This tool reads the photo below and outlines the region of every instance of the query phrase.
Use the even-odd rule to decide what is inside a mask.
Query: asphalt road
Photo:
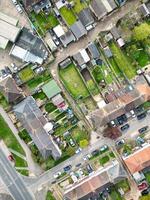
[[[6,157],[1,148],[0,150],[0,175],[2,180],[7,187],[8,190],[12,196],[15,200],[32,200],[36,199],[34,198],[26,187],[23,181],[20,176],[19,176],[14,168],[10,163],[8,159]]]

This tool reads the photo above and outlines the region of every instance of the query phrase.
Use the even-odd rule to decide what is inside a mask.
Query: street
[[[4,183],[7,187],[7,188],[10,193],[14,198],[16,200],[34,200],[34,198],[26,187],[20,176],[21,175],[18,175],[16,171],[12,165],[11,165],[9,161],[6,157],[1,148],[0,151],[0,176]]]

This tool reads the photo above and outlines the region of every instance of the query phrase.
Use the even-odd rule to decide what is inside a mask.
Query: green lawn
[[[114,57],[114,59],[119,67],[129,79],[132,79],[136,74],[136,69],[133,65],[132,67],[132,64],[130,60],[117,45],[115,42],[111,42],[110,45],[109,45]]]
[[[99,161],[101,165],[103,165],[107,163],[110,159],[108,155],[105,156],[100,158]]]
[[[29,81],[30,80],[34,77],[34,73],[32,69],[31,70],[31,66],[28,66],[26,67],[22,70],[19,72],[19,76],[22,81],[25,82]]]
[[[144,172],[145,178],[146,176],[146,180],[150,185],[150,172],[146,172],[145,174]]]
[[[110,195],[111,199],[112,200],[124,200],[124,198],[120,196],[122,195],[118,194],[120,193],[118,192],[113,188],[112,187]]]
[[[129,191],[130,189],[129,183],[127,179],[124,179],[122,180],[115,185],[117,188],[117,189],[122,188],[125,193]]]
[[[42,92],[38,92],[40,93],[36,93],[32,96],[36,99],[38,99],[43,100],[47,98],[45,94]]]
[[[9,105],[4,96],[0,93],[0,104],[4,109],[8,108]]]
[[[51,79],[51,76],[50,75],[47,71],[43,73],[43,74],[35,76],[35,77],[27,82],[27,86],[32,90],[34,89],[39,85],[46,82]]]
[[[46,196],[46,200],[56,200],[53,196],[52,192],[50,191],[48,191]]]
[[[50,13],[48,16],[46,15],[42,12],[38,14],[37,14],[34,12],[32,12],[31,15],[32,21],[34,25],[37,29],[37,30],[41,30],[38,32],[42,32],[42,34],[45,34],[47,31],[48,30],[52,28],[53,28],[59,24],[58,20],[57,19],[53,13]]]
[[[83,148],[88,145],[88,142],[90,138],[88,133],[87,132],[82,130],[77,126],[76,127],[72,129],[71,133],[72,137],[79,145],[79,146]]]
[[[81,97],[85,98],[85,97],[89,96],[89,93],[81,77],[74,64],[70,64],[67,68],[63,69],[60,69],[60,76],[62,80],[63,81],[66,88],[71,94],[75,99],[79,99]]]
[[[58,108],[52,103],[50,102],[46,104],[45,107],[46,112],[50,113]]]
[[[97,86],[93,80],[91,78],[90,80],[86,82],[87,87],[93,96],[99,94],[99,91]]]
[[[81,0],[76,0],[72,1],[74,2],[74,7],[73,8],[74,12],[78,14],[80,11],[87,7],[86,3],[84,2],[79,1]]]
[[[61,7],[63,8],[59,8],[61,9],[59,10],[61,14],[61,15],[67,24],[69,26],[73,25],[76,21],[76,17],[72,11],[65,6]]]
[[[8,148],[10,148],[16,151],[25,156],[24,150],[23,150],[21,146],[18,142],[16,138],[13,134],[12,132],[0,114],[0,139],[4,140],[4,141]],[[17,156],[14,155],[15,161],[16,162],[15,166],[18,167],[26,167],[27,165],[26,161],[25,161]]]

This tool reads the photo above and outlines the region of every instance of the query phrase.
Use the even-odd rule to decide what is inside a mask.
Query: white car
[[[13,4],[16,5],[17,5],[17,1],[16,0],[12,0]]]
[[[77,154],[81,152],[82,150],[83,149],[79,147],[75,152]]]
[[[23,11],[20,5],[17,4],[16,7],[17,11],[21,14],[23,13]]]
[[[60,172],[56,172],[58,173],[54,174],[54,178],[56,179],[63,173]]]

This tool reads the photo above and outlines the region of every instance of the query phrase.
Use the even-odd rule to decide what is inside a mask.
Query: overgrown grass
[[[136,69],[132,64],[130,60],[117,45],[115,42],[111,42],[109,45],[114,57],[114,59],[121,70],[129,79],[132,79],[136,74]]]
[[[19,72],[19,76],[22,81],[25,82],[29,81],[30,80],[34,77],[34,73],[32,69],[31,70],[31,66],[28,66],[26,67]]]
[[[61,9],[59,10],[61,14],[61,15],[67,24],[69,26],[73,25],[76,21],[76,17],[72,11],[73,10],[69,9],[65,6],[61,7],[63,8],[59,8]]]
[[[72,95],[75,99],[79,99],[80,97],[84,98],[90,95],[81,77],[74,64],[70,64],[69,66],[64,69],[61,69],[59,70],[60,76],[66,88]]]

